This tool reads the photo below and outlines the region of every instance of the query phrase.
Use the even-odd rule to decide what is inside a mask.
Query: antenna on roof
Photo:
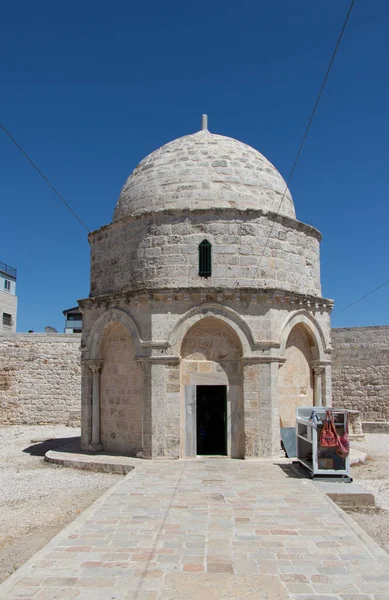
[[[208,115],[206,114],[202,114],[201,125],[201,129],[204,130],[208,130]]]

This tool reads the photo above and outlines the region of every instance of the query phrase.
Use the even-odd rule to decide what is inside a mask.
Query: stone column
[[[322,375],[322,398],[323,406],[332,407],[332,381],[331,364],[327,363],[325,366],[324,371]]]
[[[81,362],[82,381],[81,382],[81,448],[84,450],[88,450],[90,445],[92,426],[92,405],[91,401],[92,395],[92,374],[90,369],[87,364],[87,360],[82,357]]]
[[[311,363],[314,373],[314,405],[319,407],[323,405],[323,376],[325,369],[325,365],[317,362],[313,362],[315,363]]]
[[[245,434],[245,458],[278,456],[280,452],[279,394],[278,369],[279,360],[272,357],[252,357],[244,360],[244,412]]]
[[[139,457],[156,459],[161,458],[179,458],[180,454],[180,395],[179,376],[171,373],[169,367],[179,367],[180,361],[178,357],[158,355],[142,358],[144,374],[143,403],[143,449]]]
[[[100,437],[100,373],[103,366],[103,360],[88,360],[87,363],[92,372],[92,429],[90,449],[96,452],[102,450],[103,448]]]
[[[244,429],[245,447],[244,456],[246,459],[260,456],[259,455],[259,394],[258,390],[259,386],[259,382],[258,365],[250,362],[243,359],[243,394],[244,416]]]
[[[262,441],[262,448],[261,455],[265,457],[275,457],[279,456],[281,451],[280,434],[279,395],[279,361],[265,362],[259,365],[260,395],[260,418],[259,422],[260,428],[260,434]]]

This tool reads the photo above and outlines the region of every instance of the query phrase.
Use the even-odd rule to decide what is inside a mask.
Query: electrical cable
[[[79,222],[86,230],[89,234],[90,233],[89,229],[81,219],[75,212],[53,185],[23,149],[17,142],[4,126],[0,122],[0,127],[9,138],[24,156],[30,163],[33,167],[49,186],[68,209]]]
[[[336,55],[355,2],[355,0],[352,0],[341,30],[330,61],[312,111],[307,125],[288,179],[287,179],[285,187],[279,206],[268,235],[253,278],[253,284],[255,280],[265,252],[274,227],[274,225],[278,217],[291,180],[293,176],[303,148],[320,100],[331,70]]]
[[[372,294],[388,284],[389,284],[389,280],[387,280],[387,281],[383,283],[367,293],[357,299],[344,307],[334,312],[333,315],[334,316],[344,311]]]

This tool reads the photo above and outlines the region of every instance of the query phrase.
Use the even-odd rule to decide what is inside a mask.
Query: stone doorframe
[[[244,410],[243,387],[243,370],[241,357],[232,360],[218,361],[188,361],[198,363],[200,369],[186,374],[187,382],[181,385],[180,401],[181,411],[180,442],[180,453],[182,457],[195,455],[195,441],[193,433],[188,431],[188,422],[193,430],[196,421],[195,406],[196,385],[222,385],[227,387],[227,457],[243,458],[245,453],[244,444]],[[227,327],[235,336],[240,345],[242,355],[251,355],[256,344],[250,328],[243,318],[233,309],[214,302],[210,302],[193,307],[179,319],[170,334],[168,340],[171,352],[180,356],[182,343],[190,329],[204,319],[211,318]],[[200,365],[207,365],[213,364],[212,371],[208,372],[202,370]],[[181,375],[186,361],[181,357]],[[188,437],[193,441],[188,444]]]
[[[226,371],[220,371],[217,373],[209,373],[207,378],[201,373],[193,373],[189,383],[183,387],[183,395],[182,400],[183,404],[184,422],[181,432],[184,436],[181,446],[182,456],[189,457],[195,457],[197,453],[196,436],[196,399],[198,385],[215,386],[221,385],[226,387],[227,414],[227,457],[234,458],[244,458],[244,425],[243,388],[243,377],[240,376],[241,383],[237,382],[236,378],[230,381],[228,377],[228,367]]]

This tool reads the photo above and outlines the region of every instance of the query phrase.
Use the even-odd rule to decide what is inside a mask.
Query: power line
[[[320,100],[330,72],[347,24],[353,8],[355,0],[352,0],[336,44],[330,61],[315,103],[307,125],[289,176],[286,182],[285,188],[274,220],[264,246],[253,280],[254,283],[260,266],[277,218],[280,212],[287,191],[291,180],[293,176],[298,162],[309,131],[312,123]]]
[[[357,299],[339,310],[333,313],[333,317],[334,316],[344,311],[372,294],[388,284],[389,280],[387,280],[387,281],[383,283],[367,293]]]
[[[81,219],[75,212],[62,196],[56,189],[49,180],[42,172],[13,137],[0,122],[0,127],[8,137],[30,163],[33,167],[49,186],[63,203],[73,215],[86,230],[89,234],[90,233],[89,229]]]

